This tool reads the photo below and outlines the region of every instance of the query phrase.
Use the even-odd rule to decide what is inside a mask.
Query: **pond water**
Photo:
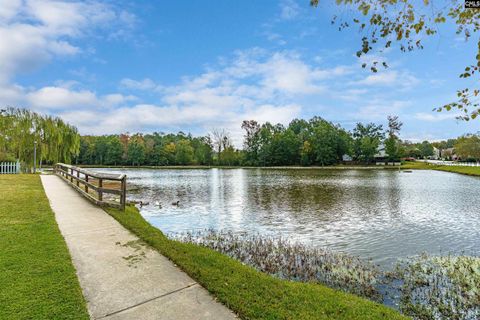
[[[249,169],[95,169],[99,171],[127,173],[129,185],[134,185],[138,190],[129,193],[129,199],[147,201],[151,203],[141,209],[142,215],[151,223],[166,233],[173,233],[207,229],[266,234],[289,239],[313,246],[324,247],[362,257],[387,268],[400,258],[416,255],[425,252],[434,254],[461,253],[478,255],[480,246],[480,178],[435,171],[414,171],[409,173],[392,170]],[[155,206],[155,202],[161,203],[162,207]],[[178,200],[179,206],[171,205]]]

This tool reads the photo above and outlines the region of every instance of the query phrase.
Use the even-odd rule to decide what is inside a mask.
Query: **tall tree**
[[[434,151],[433,147],[431,143],[427,141],[423,141],[419,146],[420,153],[423,158],[426,158],[434,155]]]
[[[127,155],[129,163],[134,166],[137,165],[137,166],[143,164],[145,159],[145,148],[144,141],[142,135],[138,134],[133,136],[132,136],[128,144],[128,148]]]
[[[122,161],[123,150],[123,146],[118,137],[119,136],[110,136],[108,139],[106,156],[105,163],[111,165],[117,165],[121,163]]]
[[[473,158],[480,161],[480,135],[467,135],[457,139],[455,146],[455,150],[457,155],[461,157],[462,159],[466,159]]]
[[[213,144],[216,148],[217,154],[217,158],[218,162],[220,162],[221,152],[224,146],[224,145],[229,138],[228,139],[229,135],[228,132],[224,129],[213,129],[211,135],[211,137]]]
[[[400,131],[403,124],[399,119],[398,116],[388,116],[388,132],[387,130],[388,137],[385,142],[385,150],[388,156],[390,161],[394,161],[398,159],[400,155],[399,148],[399,138],[398,136]]]
[[[194,151],[191,145],[189,140],[185,139],[181,139],[176,145],[175,162],[179,165],[188,165],[192,164],[193,160]]]
[[[383,125],[377,125],[373,123],[369,123],[365,125],[361,123],[357,123],[353,131],[353,158],[358,161],[369,163],[374,160],[374,156],[377,152],[379,146],[384,137],[383,129]]]
[[[251,165],[256,165],[258,162],[259,140],[258,134],[260,130],[260,126],[258,122],[254,120],[244,120],[242,124],[241,128],[245,130],[244,141],[244,148],[246,155],[246,162]]]
[[[76,156],[80,149],[80,137],[76,128],[64,122],[62,119],[43,115],[25,109],[7,108],[2,110],[0,117],[0,154],[11,159],[18,159],[24,163],[23,168],[29,168],[33,166],[34,156],[34,145],[36,142],[37,148],[37,165],[43,161],[51,163],[58,162],[63,162],[70,163],[72,158]]]

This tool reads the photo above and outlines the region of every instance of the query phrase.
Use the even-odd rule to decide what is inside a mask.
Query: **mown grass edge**
[[[401,169],[425,170],[434,170],[447,172],[460,174],[472,176],[480,176],[480,167],[456,166],[450,166],[430,164],[423,162],[408,162],[401,166]]]

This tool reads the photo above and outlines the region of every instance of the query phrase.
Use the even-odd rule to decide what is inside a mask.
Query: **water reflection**
[[[389,265],[399,257],[405,257],[424,252],[462,252],[478,254],[480,246],[480,232],[479,205],[480,179],[450,173],[431,171],[415,171],[411,173],[378,170],[291,170],[235,169],[157,170],[146,169],[129,170],[107,170],[127,173],[129,182],[139,187],[138,192],[129,194],[131,198],[149,201],[150,205],[142,208],[142,214],[153,224],[166,233],[208,229],[271,234],[316,246],[324,246],[370,259],[383,265]],[[180,206],[171,206],[172,201],[180,201]],[[152,204],[157,201],[162,204],[162,209]]]

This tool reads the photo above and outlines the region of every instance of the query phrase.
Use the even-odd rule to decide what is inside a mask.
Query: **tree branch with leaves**
[[[467,41],[480,30],[480,10],[465,8],[465,2],[456,0],[439,3],[431,0],[416,1],[412,0],[335,0],[338,7],[348,10],[351,14],[333,15],[332,24],[337,25],[340,31],[356,25],[362,35],[360,47],[356,54],[361,57],[376,50],[383,52],[387,49],[396,45],[401,52],[407,52],[423,49],[423,39],[438,35],[439,25],[450,22],[455,25],[455,31],[457,35],[463,35]],[[456,118],[466,121],[477,118],[480,113],[480,90],[476,88],[466,88],[457,90],[457,100],[445,104],[432,109],[436,112],[457,110],[462,113]],[[459,77],[465,79],[477,75],[480,71],[480,40],[478,35],[475,40],[477,45],[476,56],[471,58],[471,62],[459,73]],[[363,68],[368,68],[375,73],[380,68],[388,68],[386,61],[375,60],[361,64]],[[310,5],[318,8],[321,0],[311,0]]]

